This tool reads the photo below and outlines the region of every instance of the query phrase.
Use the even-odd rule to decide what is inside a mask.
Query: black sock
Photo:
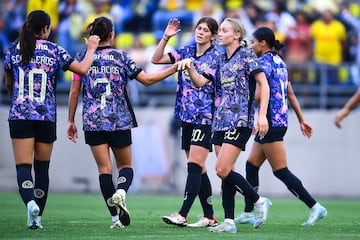
[[[222,204],[224,211],[224,217],[227,218],[234,219],[235,203],[235,199],[236,189],[233,184],[229,183],[229,181],[223,180],[222,183]]]
[[[199,192],[201,184],[201,175],[202,167],[194,163],[188,163],[188,172],[186,184],[185,188],[184,199],[182,206],[179,212],[182,216],[186,217],[195,199]]]
[[[251,202],[254,203],[259,199],[259,196],[252,186],[250,185],[242,175],[236,172],[232,171],[231,171],[227,177],[223,180],[226,182],[230,185],[234,186],[236,190],[245,196],[248,197]]]
[[[117,211],[115,206],[112,200],[112,196],[115,192],[115,189],[111,174],[100,174],[99,177],[100,188],[107,207],[112,217],[117,215]]]
[[[205,217],[210,218],[214,218],[214,214],[212,202],[212,190],[211,183],[207,174],[208,173],[205,173],[201,175],[201,182],[200,189],[198,194],[203,211]]]
[[[302,201],[310,208],[316,203],[316,202],[303,186],[300,180],[287,169],[289,168],[284,168],[274,172],[274,175],[281,180],[294,195]]]
[[[119,171],[119,176],[117,180],[117,189],[122,189],[126,191],[124,192],[127,192],[129,188],[132,183],[133,179],[133,169],[131,168],[124,168]]]
[[[19,193],[25,205],[29,202],[29,201],[34,200],[34,188],[33,181],[31,173],[32,165],[30,164],[18,164],[20,165],[16,165],[17,176],[17,180],[19,191]]]
[[[47,199],[49,186],[49,167],[50,161],[43,161],[35,160],[34,158],[35,185],[34,194],[35,200],[38,205],[40,209],[39,216],[42,216],[43,212],[44,211]]]
[[[247,161],[246,164],[246,179],[249,183],[255,190],[256,191],[258,191],[259,183],[259,179],[258,175],[259,171],[259,168]],[[245,206],[244,210],[245,212],[249,212],[253,211],[253,204],[250,199],[246,196],[244,196],[245,200]]]

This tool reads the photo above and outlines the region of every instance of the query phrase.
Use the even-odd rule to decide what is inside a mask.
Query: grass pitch
[[[201,239],[217,239],[286,240],[313,240],[331,240],[360,239],[360,201],[338,200],[323,200],[319,201],[328,209],[328,216],[311,227],[301,227],[302,223],[308,218],[309,211],[303,203],[295,199],[272,199],[273,205],[269,211],[268,220],[257,231],[250,225],[237,225],[238,232],[234,234],[226,233],[209,233],[206,228],[179,227],[163,224],[161,216],[170,214],[179,210],[182,202],[182,196],[171,196],[127,195],[127,206],[131,215],[131,225],[123,229],[110,229],[111,219],[100,194],[60,194],[50,193],[45,211],[42,220],[43,230],[27,230],[26,225],[26,209],[17,193],[0,193],[0,221],[0,239],[129,239],[151,239],[155,240],[166,239],[176,240]],[[196,200],[188,216],[188,222],[193,222],[197,220],[197,216],[202,213],[199,201]],[[214,201],[214,209],[219,221],[223,221],[223,213],[219,196],[215,196]],[[236,214],[241,213],[243,206],[243,198],[237,194],[237,203]]]

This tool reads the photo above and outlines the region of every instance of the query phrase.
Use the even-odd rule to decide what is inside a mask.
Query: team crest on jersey
[[[203,71],[207,70],[208,68],[209,70],[209,64],[207,63],[203,63],[200,65],[200,69]]]
[[[22,183],[22,188],[27,189],[33,188],[33,183],[29,180],[27,180]]]

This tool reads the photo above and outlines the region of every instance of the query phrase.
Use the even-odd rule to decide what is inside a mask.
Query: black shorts
[[[130,130],[109,131],[86,131],[84,132],[86,145],[87,144],[93,146],[99,145],[108,143],[107,144],[111,147],[123,147],[128,146],[132,144],[131,130],[129,129]]]
[[[9,120],[9,126],[10,134],[11,138],[15,139],[22,138],[32,138],[34,137],[36,142],[47,143],[52,143],[57,139],[56,130],[56,123],[54,122],[49,121],[31,120]]]
[[[189,124],[191,123],[181,122],[181,133],[182,149],[185,150],[190,150],[190,145],[194,145],[201,146],[205,148],[209,149],[210,153],[212,150],[211,137],[212,133],[211,130],[211,125]]]
[[[268,133],[263,137],[265,138],[260,139],[259,134],[257,133],[254,140],[256,142],[261,144],[274,142],[279,141],[283,141],[283,137],[285,136],[287,129],[287,127],[270,127]]]
[[[245,127],[239,127],[234,129],[226,131],[222,131],[214,132],[213,136],[212,141],[213,144],[221,146],[224,143],[226,143],[234,145],[242,149],[242,151],[245,151],[245,148],[246,144],[250,137],[252,132],[252,129]]]

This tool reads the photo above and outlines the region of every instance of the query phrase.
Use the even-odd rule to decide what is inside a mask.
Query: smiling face
[[[198,24],[196,28],[195,29],[195,39],[196,43],[202,45],[206,44],[211,43],[211,41],[215,40],[216,36],[216,34],[213,34],[210,30],[207,24],[208,23],[203,22],[203,23]]]
[[[219,32],[218,37],[219,35],[219,43],[221,46],[225,46],[225,47],[230,45],[233,44],[234,41],[239,41],[241,37],[241,33],[237,31],[234,30],[233,24],[230,23],[232,22],[227,21],[223,21],[220,26]]]

